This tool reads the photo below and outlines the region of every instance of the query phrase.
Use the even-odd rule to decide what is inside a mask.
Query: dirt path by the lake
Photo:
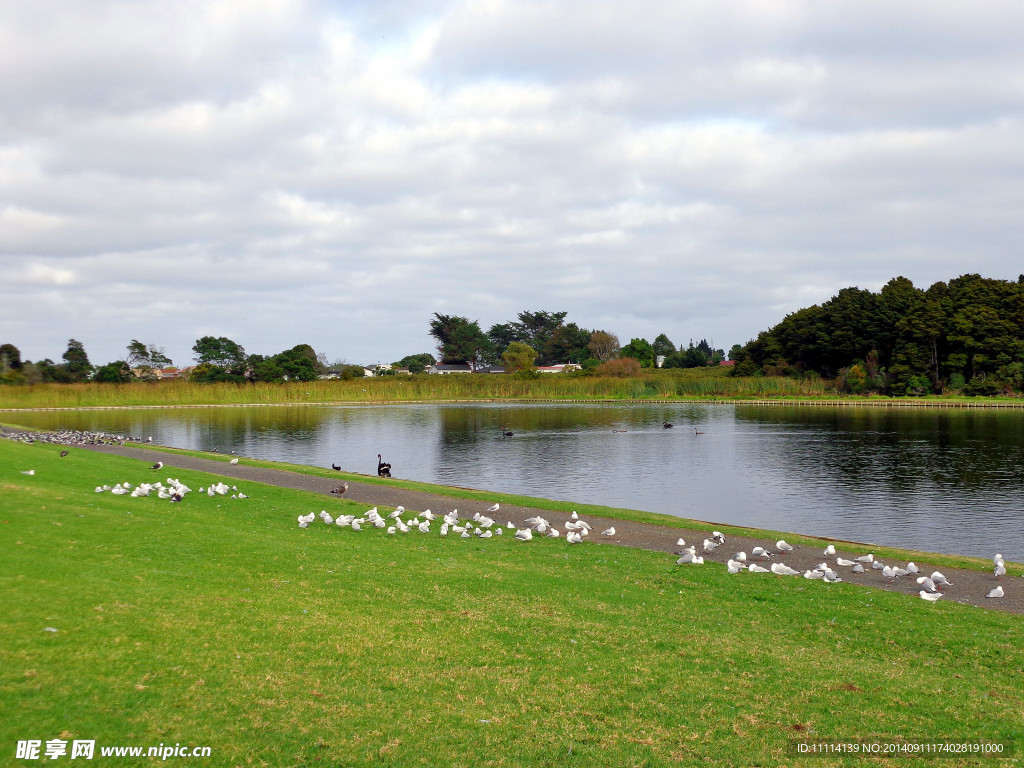
[[[825,561],[847,583],[905,593],[924,606],[915,577],[939,570],[952,582],[941,599],[1015,613],[1024,613],[1024,583],[1019,568],[1011,567],[1000,582],[992,573],[936,566],[926,561],[917,561],[921,574],[903,576],[888,583],[882,572],[867,565],[863,573],[854,573],[851,567],[836,565],[837,556],[851,560],[871,552],[871,546],[835,541],[836,556],[825,557],[820,547],[795,546],[792,552],[777,554],[776,541],[730,535],[723,546],[710,553],[703,553],[703,541],[711,536],[713,526],[686,529],[586,515],[584,519],[594,528],[585,545],[617,545],[664,552],[673,560],[682,548],[677,542],[681,538],[689,545],[695,545],[708,566],[721,567],[739,551],[747,552],[748,561],[768,566],[780,561],[803,572]],[[323,494],[325,506],[338,497],[330,491],[339,486],[340,480],[257,466],[248,465],[243,456],[237,464],[128,445],[94,445],[83,448],[149,461],[163,461],[165,466],[206,472],[225,477]],[[413,512],[429,509],[441,515],[457,508],[462,519],[485,511],[492,503],[350,480],[343,499],[391,509],[400,505]],[[509,520],[522,528],[526,518],[539,515],[557,526],[564,535],[568,514],[545,509],[502,504],[499,512],[491,516],[502,526]],[[745,571],[736,575],[736,579],[759,578],[783,578],[771,573],[756,574]],[[751,552],[756,545],[774,553],[770,559],[753,557]],[[989,591],[1001,583],[1006,596],[996,599],[985,598]],[[600,532],[614,526],[614,536],[601,536]],[[830,586],[814,580],[808,585],[826,589]],[[906,563],[886,560],[886,564],[903,567]],[[682,564],[681,568],[702,567]]]

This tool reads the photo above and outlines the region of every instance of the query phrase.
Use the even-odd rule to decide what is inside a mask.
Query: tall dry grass
[[[553,374],[532,378],[509,375],[439,375],[395,376],[338,381],[237,384],[225,383],[197,384],[183,381],[119,384],[46,384],[0,387],[0,408],[58,408],[256,404],[331,402],[390,402],[446,400],[632,400],[688,398],[711,399],[719,398],[820,397],[836,395],[824,382],[772,377],[732,378],[717,370],[654,371],[632,378]]]

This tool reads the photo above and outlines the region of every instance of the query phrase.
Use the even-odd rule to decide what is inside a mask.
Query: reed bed
[[[796,397],[807,398],[836,396],[823,380],[804,381],[780,377],[735,378],[715,369],[708,371],[659,371],[633,378],[562,375],[543,375],[533,378],[510,375],[425,375],[300,382],[237,384],[225,383],[201,384],[184,381],[119,384],[43,384],[21,387],[0,387],[0,409],[257,404],[395,402],[459,400],[647,400]]]

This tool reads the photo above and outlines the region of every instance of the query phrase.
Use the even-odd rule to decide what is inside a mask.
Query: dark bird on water
[[[343,483],[342,485],[330,491],[331,493],[338,494],[344,494],[348,489],[348,483]]]
[[[336,471],[340,471],[341,469],[341,467],[337,465],[332,462],[331,468]]]
[[[514,436],[514,433],[510,431],[506,431],[503,427],[501,428],[502,432],[503,438]]]
[[[378,476],[385,477],[391,477],[391,464],[382,461],[382,455],[378,453]]]
[[[663,422],[663,428],[666,429],[673,428],[674,424],[667,422]]]
[[[700,431],[695,426],[695,435],[701,435],[705,434],[704,432]]]
[[[151,470],[158,470],[162,468],[164,463],[159,461],[150,467]]]

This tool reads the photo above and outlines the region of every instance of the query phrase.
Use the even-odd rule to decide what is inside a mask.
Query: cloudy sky
[[[178,365],[187,365],[200,335],[226,336],[263,355],[308,342],[332,361],[387,362],[435,347],[427,328],[433,312],[468,316],[486,329],[525,310],[568,311],[567,320],[629,339],[666,333],[676,344],[706,338],[727,349],[849,285],[876,290],[897,274],[922,287],[969,272],[1015,281],[1024,268],[1024,3],[983,0],[812,2],[800,0],[477,0],[37,0],[0,4],[0,343],[14,343],[26,359],[60,358],[71,336],[83,342],[93,364],[119,359],[132,338],[162,347]]]

